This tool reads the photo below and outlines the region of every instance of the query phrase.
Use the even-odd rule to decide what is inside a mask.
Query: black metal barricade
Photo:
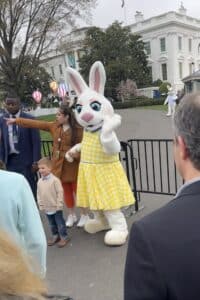
[[[121,146],[120,159],[125,170],[127,177],[136,200],[134,207],[138,212],[141,193],[147,193],[169,195],[175,195],[179,187],[182,185],[183,181],[179,175],[178,175],[173,156],[173,140],[169,139],[131,139],[127,142],[121,141]],[[51,157],[52,141],[45,141],[40,142],[42,143],[42,155]]]
[[[53,141],[51,140],[42,140],[41,143],[41,148],[42,156],[49,157],[51,157],[52,153],[52,151]]]
[[[122,140],[121,145],[120,159],[124,168],[129,182],[132,190],[134,194],[136,201],[134,207],[136,212],[138,209],[138,201],[136,184],[135,175],[135,161],[133,155],[132,147],[127,142],[123,142]],[[42,156],[44,156],[51,157],[52,149],[53,142],[49,140],[44,140],[42,141],[41,142],[41,146]]]
[[[134,173],[135,179],[136,192],[140,201],[140,193],[148,193],[168,195],[175,195],[179,186],[184,182],[179,175],[178,175],[173,156],[173,140],[169,139],[131,139],[127,141],[131,146],[133,153],[135,161],[136,159],[137,168]]]

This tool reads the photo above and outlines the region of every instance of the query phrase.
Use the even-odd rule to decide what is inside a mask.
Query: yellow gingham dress
[[[132,205],[135,201],[126,176],[122,166],[119,160],[119,155],[109,155],[103,152],[102,146],[100,142],[100,133],[98,132],[93,133],[84,131],[83,139],[81,145],[81,159],[79,167],[77,193],[77,206],[82,207],[88,207],[92,210],[108,210],[119,209],[122,207]]]

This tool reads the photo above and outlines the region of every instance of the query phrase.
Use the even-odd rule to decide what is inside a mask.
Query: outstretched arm
[[[47,131],[51,131],[51,129],[53,122],[43,121],[37,120],[26,118],[5,118],[7,125],[15,123],[19,126],[29,128],[34,128]]]

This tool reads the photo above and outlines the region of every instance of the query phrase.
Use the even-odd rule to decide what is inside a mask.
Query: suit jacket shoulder
[[[200,241],[199,235],[200,221],[199,213],[200,209],[200,180],[183,188],[180,194],[166,205],[137,222],[133,224],[130,235],[125,272],[125,300],[140,300],[144,299],[155,300],[171,300],[178,299],[183,300],[196,299],[196,295],[200,295],[200,287],[197,278],[200,278],[200,253],[199,255]]]
[[[169,230],[169,228],[176,225],[182,221],[186,216],[186,211],[188,215],[195,213],[193,211],[195,211],[195,207],[200,209],[200,203],[199,199],[200,191],[200,180],[187,186],[182,190],[178,196],[174,198],[168,203],[159,209],[138,221],[138,225],[144,227],[148,231],[152,230],[152,234],[156,230],[157,233],[160,227],[167,225]]]

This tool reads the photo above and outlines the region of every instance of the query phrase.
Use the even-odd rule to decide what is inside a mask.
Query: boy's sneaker
[[[66,226],[68,227],[72,227],[74,224],[74,220],[73,215],[70,214],[70,216],[69,214],[66,222]]]
[[[53,239],[48,240],[47,244],[49,245],[47,246],[52,246],[58,242],[60,241],[60,240],[59,236],[55,237],[51,238]]]
[[[77,227],[84,227],[85,223],[88,221],[89,217],[88,215],[81,215],[80,219],[77,225]]]
[[[61,248],[65,246],[69,243],[70,239],[68,238],[66,239],[60,239],[60,240],[57,244],[58,247]]]

